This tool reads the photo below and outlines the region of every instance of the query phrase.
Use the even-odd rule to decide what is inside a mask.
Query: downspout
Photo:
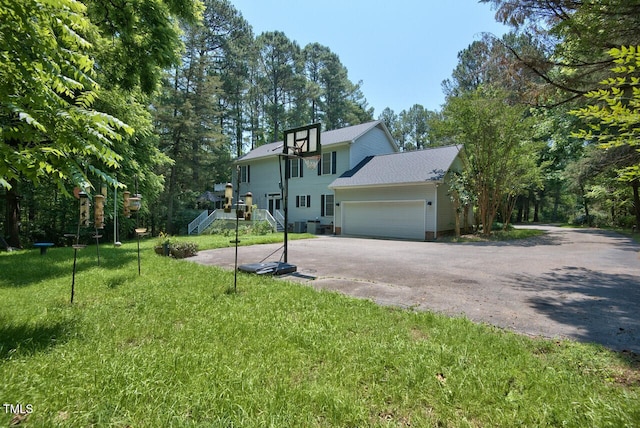
[[[435,192],[434,211],[435,209],[434,218],[435,223],[434,232],[434,240],[437,240],[438,234],[438,188],[439,184],[435,184]]]

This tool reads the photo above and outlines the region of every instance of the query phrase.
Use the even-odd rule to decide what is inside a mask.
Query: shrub
[[[170,245],[169,250],[172,257],[179,259],[195,256],[197,253],[198,247],[196,243],[190,242],[177,242]]]
[[[272,233],[273,233],[273,229],[271,225],[268,221],[261,221],[259,222],[255,222],[253,226],[253,233],[257,235],[266,235]]]
[[[198,247],[196,243],[192,242],[180,242],[176,241],[168,234],[161,233],[154,248],[155,252],[160,255],[171,256],[175,258],[184,258],[193,256],[197,254]]]

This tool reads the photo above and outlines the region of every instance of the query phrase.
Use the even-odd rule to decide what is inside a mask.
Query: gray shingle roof
[[[352,142],[373,128],[379,125],[382,121],[373,121],[365,123],[329,131],[322,132],[320,137],[322,147],[348,142]],[[244,161],[273,156],[282,153],[282,141],[263,145],[258,147],[246,154],[238,158],[237,161]]]
[[[447,146],[423,150],[374,156],[366,158],[351,170],[347,171],[329,185],[330,188],[387,185],[417,183],[429,181],[441,181],[460,151],[460,146]]]

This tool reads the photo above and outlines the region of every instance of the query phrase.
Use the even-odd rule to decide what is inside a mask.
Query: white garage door
[[[384,201],[342,202],[342,233],[346,235],[380,237],[425,240],[425,201],[421,200],[411,201]]]

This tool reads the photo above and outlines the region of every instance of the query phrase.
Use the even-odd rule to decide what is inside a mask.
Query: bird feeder
[[[142,197],[141,194],[136,194],[133,195],[135,196],[130,197],[129,200],[130,205],[129,208],[131,212],[137,212],[140,210],[141,206],[141,201]]]
[[[226,213],[231,213],[233,194],[233,187],[231,183],[227,183],[225,187],[225,195],[224,212]]]
[[[83,191],[79,192],[80,206],[80,227],[89,227],[89,213],[90,205],[89,196],[86,192]]]
[[[104,211],[105,197],[101,194],[94,196],[94,221],[96,229],[104,229]]]
[[[131,213],[130,210],[130,192],[128,191],[124,191],[123,194],[123,212],[125,217],[129,218]]]
[[[251,192],[247,192],[245,196],[245,217],[244,215],[245,220],[251,220],[252,212],[253,197]]]

